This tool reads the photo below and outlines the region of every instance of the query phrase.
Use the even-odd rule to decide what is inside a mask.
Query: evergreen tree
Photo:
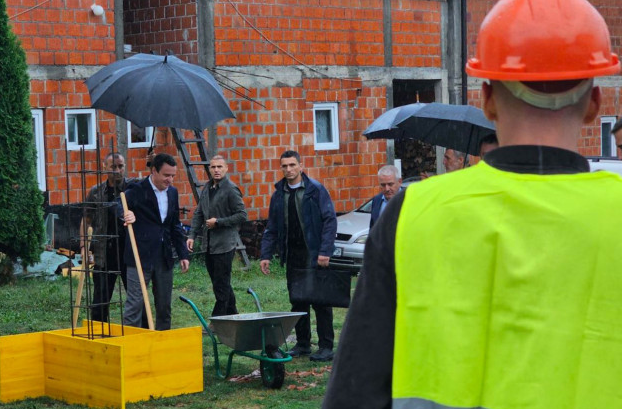
[[[5,0],[0,0],[0,251],[8,255],[10,259],[15,260],[19,257],[25,265],[37,262],[40,257],[44,236],[43,216],[42,207],[43,197],[38,188],[36,176],[36,152],[29,101],[29,81],[25,53],[21,47],[17,38],[10,28]]]

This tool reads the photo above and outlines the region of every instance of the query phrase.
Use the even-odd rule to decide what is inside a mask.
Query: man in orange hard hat
[[[362,270],[341,336],[323,408],[392,408],[581,409],[622,407],[619,386],[622,382],[622,273],[622,243],[618,238],[622,223],[618,208],[622,200],[622,178],[610,172],[589,172],[588,161],[576,152],[582,126],[593,122],[601,104],[600,88],[593,86],[593,77],[613,75],[621,71],[617,55],[612,54],[608,29],[601,15],[585,0],[499,0],[484,20],[478,36],[476,57],[469,60],[466,69],[470,75],[491,80],[483,85],[484,113],[495,122],[500,147],[490,152],[474,167],[421,181],[392,198],[367,240]]]

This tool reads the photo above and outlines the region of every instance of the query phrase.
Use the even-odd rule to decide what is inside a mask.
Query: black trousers
[[[127,288],[126,266],[122,259],[122,253],[120,256],[121,260],[117,259],[117,250],[111,245],[114,241],[110,240],[106,257],[106,266],[95,265],[94,269],[99,272],[93,272],[93,295],[91,309],[91,318],[96,321],[108,322],[109,318],[109,305],[113,295],[118,276],[120,275],[124,288]]]
[[[332,350],[334,345],[333,312],[332,307],[320,306],[305,304],[293,303],[291,312],[306,312],[306,315],[301,316],[295,327],[297,341],[297,345],[306,348],[311,347],[311,331],[310,308],[311,306],[315,312],[316,320],[316,325],[318,336],[318,347]]]
[[[304,348],[310,348],[311,344],[311,329],[310,308],[312,307],[315,312],[318,338],[318,347],[332,350],[334,346],[333,311],[332,307],[320,306],[303,303],[292,303],[292,312],[306,312],[307,314],[301,317],[295,327],[296,336],[298,345]],[[292,243],[288,243],[288,252],[286,264],[286,273],[288,292],[290,291],[290,271],[297,268],[308,268],[309,264],[316,265],[318,260],[308,260],[308,253],[305,245],[292,245]]]
[[[212,254],[206,253],[205,262],[207,270],[211,280],[216,302],[212,312],[212,316],[230,315],[238,313],[236,306],[236,299],[231,286],[231,278],[232,264],[235,253],[235,249],[229,252],[218,254]]]

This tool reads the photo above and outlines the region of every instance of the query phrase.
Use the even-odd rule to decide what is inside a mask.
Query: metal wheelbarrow
[[[279,347],[284,344],[299,318],[306,312],[263,312],[258,298],[251,287],[246,292],[252,295],[259,312],[255,313],[240,314],[210,317],[212,329],[208,324],[192,301],[182,296],[178,298],[190,305],[199,319],[205,331],[211,339],[213,346],[216,376],[221,379],[229,377],[234,354],[259,360],[261,378],[264,386],[275,389],[281,388],[283,384],[285,375],[284,363],[292,360],[292,357]],[[218,342],[216,336],[219,341],[232,349],[229,355],[225,375],[221,373],[218,352]],[[261,351],[258,355],[249,351]]]

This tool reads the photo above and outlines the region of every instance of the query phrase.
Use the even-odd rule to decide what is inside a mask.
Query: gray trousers
[[[155,330],[168,330],[171,326],[171,309],[173,278],[173,270],[164,268],[162,265],[156,265],[152,268],[143,270],[144,277],[147,289],[151,281],[156,314]],[[142,315],[144,303],[140,282],[136,268],[127,266],[127,293],[124,312],[124,325],[140,327],[143,319]]]

